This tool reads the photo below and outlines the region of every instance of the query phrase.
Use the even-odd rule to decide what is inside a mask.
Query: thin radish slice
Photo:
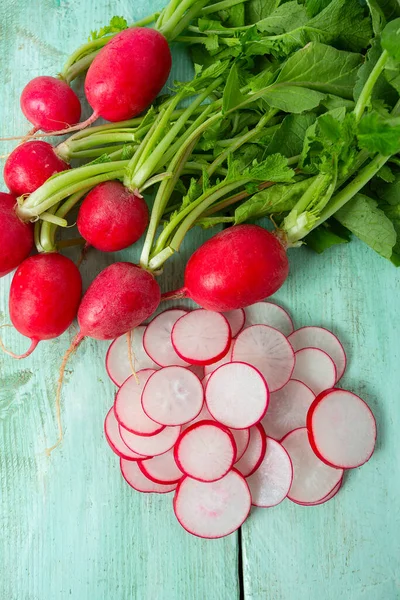
[[[229,324],[231,329],[231,333],[232,337],[236,337],[243,328],[245,323],[245,313],[244,309],[236,309],[222,313],[227,320]]]
[[[295,502],[296,504],[304,506],[315,506],[323,504],[335,497],[341,488],[343,483],[343,477],[329,494],[322,499],[322,500],[315,502],[308,503],[300,502]]]
[[[144,336],[143,341],[144,347],[148,355],[159,365],[163,367],[170,366],[188,366],[190,363],[178,356],[172,344],[171,338],[171,334],[173,327],[179,318],[187,314],[187,311],[183,309],[169,309],[156,316],[147,327]]]
[[[108,350],[106,357],[106,369],[110,378],[118,387],[122,385],[126,379],[132,375],[132,366],[129,359],[128,344],[128,335],[124,334],[113,341]],[[159,367],[146,353],[143,346],[143,338],[146,327],[142,326],[137,326],[131,333],[131,340],[132,360],[135,371],[146,369],[158,369]]]
[[[183,472],[192,478],[205,482],[209,482],[218,480],[225,476],[232,467],[235,461],[236,455],[236,447],[234,439],[228,428],[225,427],[214,421],[202,421],[195,424],[186,429],[181,435],[175,447],[174,452],[175,459],[178,466]]]
[[[138,466],[144,475],[153,482],[165,485],[177,483],[184,475],[177,465],[174,457],[174,453],[173,449],[171,449],[163,454],[149,459],[143,460],[138,462]]]
[[[282,388],[291,378],[295,362],[294,352],[290,344],[282,333],[276,329],[265,325],[253,325],[243,330],[238,336],[234,344],[232,356],[232,361],[244,362],[254,366],[258,369],[267,381],[270,393],[276,391]]]
[[[248,484],[251,492],[253,505],[264,508],[269,508],[275,506],[284,500],[287,496],[292,482],[293,474],[292,464],[289,455],[279,442],[267,437],[266,446],[266,451],[263,459],[257,469],[247,479]]]
[[[120,467],[122,475],[126,482],[135,490],[144,493],[167,493],[173,491],[177,488],[177,483],[166,485],[154,482],[145,476],[139,467],[138,462],[127,461],[121,458],[120,463]]]
[[[120,433],[123,440],[128,447],[133,451],[149,456],[157,456],[166,452],[172,448],[176,442],[180,434],[181,428],[180,426],[172,427],[166,427],[159,433],[152,436],[143,436],[132,433],[120,426]]]
[[[182,479],[175,493],[173,504],[175,514],[179,522],[186,531],[199,537],[213,539],[226,536],[237,530],[247,518],[251,507],[251,495],[246,481],[240,473],[233,469],[224,477],[216,482],[208,483],[197,481],[188,477]]]
[[[250,437],[248,446],[242,458],[236,462],[235,467],[244,477],[248,477],[254,473],[257,470],[264,458],[266,450],[266,437],[265,432],[261,424],[258,424],[250,428]]]
[[[362,399],[353,393],[345,390],[333,389],[320,394],[315,400],[310,409],[307,418],[307,427],[309,434],[309,440],[313,450],[321,460],[332,466],[346,469],[359,467],[369,460],[373,453],[376,441],[376,423],[372,411]]]
[[[143,390],[142,397],[142,406],[144,411],[149,418],[154,420],[162,425],[181,425],[190,421],[196,417],[200,412],[204,401],[204,390],[200,380],[196,375],[186,368],[178,366],[170,366],[154,372],[148,380]]]
[[[290,335],[289,340],[292,345],[295,352],[304,348],[314,347],[324,351],[329,355],[335,364],[337,372],[337,378],[336,383],[340,380],[344,373],[346,366],[346,355],[343,346],[337,337],[331,332],[324,328],[312,326],[303,327],[295,331]]]
[[[231,428],[229,429],[232,434],[235,441],[236,447],[236,453],[235,462],[237,462],[244,454],[249,444],[250,438],[250,429],[233,429]]]
[[[317,395],[321,392],[334,387],[337,375],[335,364],[327,353],[316,348],[305,348],[295,353],[295,367],[291,378],[301,381],[311,389],[313,393]]]
[[[188,423],[184,424],[182,427],[182,432],[192,425],[201,421],[203,421],[214,420],[207,407],[205,403],[204,404],[200,412],[197,417]]]
[[[206,386],[209,379],[211,375],[211,373],[210,373],[206,375],[205,376],[202,380],[202,384],[204,389],[206,389]]]
[[[275,304],[268,302],[258,302],[244,309],[246,317],[245,326],[246,328],[251,326],[260,324],[267,325],[276,329],[286,336],[290,335],[293,331],[294,328],[292,319],[286,311],[281,307]]]
[[[194,364],[206,365],[216,362],[226,355],[229,349],[231,341],[231,330],[228,321],[222,314],[204,309],[197,309],[181,317],[175,324],[172,330],[172,343],[175,350],[182,359]]]
[[[142,454],[139,454],[131,450],[124,442],[121,437],[119,429],[119,424],[115,416],[114,407],[111,407],[105,419],[104,426],[105,436],[109,445],[115,454],[124,459],[131,461],[139,460],[147,457]]]
[[[343,469],[339,469],[328,466],[316,456],[309,442],[306,428],[299,428],[289,433],[281,442],[283,446],[287,451],[292,461],[293,467],[293,481],[287,497],[295,502],[312,503],[318,502],[331,493],[343,476]]]
[[[231,343],[230,347],[228,351],[225,356],[218,361],[209,365],[204,366],[204,371],[205,377],[215,371],[219,367],[232,361],[232,355],[234,340],[232,340]]]
[[[201,365],[190,365],[190,366],[186,368],[191,371],[201,380],[204,378],[205,374],[205,368]]]
[[[160,432],[164,429],[164,425],[156,422],[149,418],[143,409],[141,401],[142,392],[148,380],[155,371],[151,369],[147,369],[137,372],[136,377],[132,375],[123,384],[118,391],[114,403],[114,410],[117,421],[126,429],[138,435],[145,436],[151,436]]]
[[[306,425],[307,412],[315,398],[315,394],[303,383],[294,379],[290,381],[280,390],[271,394],[267,412],[262,421],[263,426],[267,435],[277,440],[281,440],[286,434],[295,429]]]
[[[261,420],[265,414],[268,406],[269,398],[268,386],[263,376],[254,366],[241,362],[231,362],[218,368],[211,375],[205,390],[207,407],[214,418],[219,422],[231,428],[240,429],[248,428]]]

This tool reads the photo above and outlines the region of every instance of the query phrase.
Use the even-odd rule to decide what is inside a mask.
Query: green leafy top
[[[128,28],[128,24],[125,18],[120,16],[113,16],[110,21],[109,25],[104,26],[97,31],[92,31],[88,41],[93,41],[111,34],[120,32]]]

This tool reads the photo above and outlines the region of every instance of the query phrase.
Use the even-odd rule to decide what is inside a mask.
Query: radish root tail
[[[180,289],[169,292],[163,293],[161,296],[161,302],[171,300],[187,298],[188,297],[186,288],[180,288]]]
[[[24,353],[20,355],[18,355],[6,348],[1,338],[0,339],[0,349],[6,354],[10,356],[15,359],[20,360],[25,358],[29,356],[36,348],[39,342],[39,340],[31,340],[31,344],[27,351]],[[0,328],[8,327],[12,327],[12,325],[8,324],[2,324]]]
[[[89,126],[99,118],[98,114],[94,112],[89,118],[84,121],[72,126],[67,127],[63,129],[39,134],[36,134],[37,129],[33,128],[27,135],[23,136],[15,136],[3,138],[0,138],[0,141],[6,141],[21,140],[21,143],[30,139],[37,139],[68,134],[72,132],[79,131],[84,129]]]
[[[135,368],[135,360],[136,360],[132,347],[132,340],[133,338],[132,331],[128,331],[126,335],[127,336],[128,356],[129,361],[132,373],[134,377],[137,384],[139,385],[139,381]],[[134,329],[133,332],[134,334]]]

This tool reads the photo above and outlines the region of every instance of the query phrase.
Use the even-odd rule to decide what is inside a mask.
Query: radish
[[[236,337],[243,328],[245,323],[245,312],[242,308],[224,312],[223,315],[227,320],[231,328],[231,332],[232,338]]]
[[[145,476],[139,467],[138,462],[126,460],[122,457],[120,460],[120,469],[123,477],[130,486],[137,491],[144,493],[167,493],[176,490],[177,484],[165,484],[156,483]]]
[[[230,347],[228,351],[223,358],[222,358],[218,361],[209,365],[205,365],[204,370],[205,376],[209,375],[212,373],[221,366],[231,362],[232,360],[232,354],[234,342],[232,339]]]
[[[153,456],[163,454],[172,448],[175,444],[180,434],[181,430],[181,426],[173,427],[166,427],[162,429],[162,431],[154,435],[148,436],[143,436],[135,434],[127,430],[120,426],[120,433],[123,440],[128,447],[133,451],[144,455]]]
[[[182,427],[182,432],[192,425],[201,421],[206,421],[210,420],[214,421],[214,420],[212,416],[209,412],[207,407],[205,403],[204,403],[202,408],[199,414],[193,420],[188,423],[184,424]]]
[[[269,401],[269,392],[267,383],[261,373],[251,365],[239,362],[232,362],[220,367],[212,373],[207,383],[205,392],[208,410],[217,421],[231,428],[242,429],[250,427],[260,421],[266,413]]]
[[[205,391],[206,387],[206,386],[209,379],[211,375],[211,373],[206,374],[202,380],[202,384]],[[208,409],[207,410],[208,412]]]
[[[171,449],[165,453],[148,459],[139,461],[138,465],[143,474],[150,480],[160,484],[169,485],[177,483],[184,475],[177,465],[174,456],[174,451]]]
[[[164,367],[173,365],[180,366],[187,366],[190,364],[177,355],[172,344],[171,335],[172,329],[176,322],[180,317],[185,315],[187,311],[183,309],[170,309],[163,312],[154,318],[147,327],[144,335],[143,342],[147,354],[159,365]]]
[[[250,428],[249,443],[242,457],[237,460],[234,467],[245,477],[249,477],[251,475],[257,470],[264,458],[266,450],[266,441],[267,439],[262,425],[259,423]]]
[[[146,457],[130,450],[123,441],[120,435],[119,428],[119,424],[115,416],[114,407],[111,407],[105,419],[104,426],[105,436],[108,443],[114,453],[118,455],[118,456],[127,460],[137,460],[146,458]]]
[[[271,394],[268,410],[262,421],[263,426],[267,435],[277,440],[281,440],[286,434],[295,429],[306,425],[307,412],[315,398],[315,394],[303,383],[293,379],[288,382],[282,389]]]
[[[296,504],[304,506],[317,506],[325,503],[332,499],[337,495],[341,488],[343,484],[343,476],[342,478],[329,494],[320,500],[316,502],[305,503],[303,502],[295,502]]]
[[[346,469],[359,467],[369,460],[373,453],[376,441],[376,422],[371,410],[363,400],[356,395],[346,390],[334,389],[322,393],[316,398],[309,411],[307,418],[307,427],[310,443],[317,456],[323,461],[331,466]]]
[[[11,192],[17,196],[31,193],[38,189],[46,180],[56,173],[61,172],[70,168],[68,164],[58,157],[53,147],[48,142],[39,141],[30,141],[20,144],[9,156],[4,167],[4,179],[5,183]]]
[[[129,190],[118,181],[107,181],[98,185],[91,190],[84,200],[80,208],[77,221],[77,226],[80,233],[90,246],[104,252],[110,252],[122,250],[134,244],[142,235],[146,229],[149,221],[149,213],[145,200],[139,195]]]
[[[343,376],[346,366],[346,355],[343,346],[337,337],[331,332],[326,329],[319,327],[307,326],[309,327],[303,327],[295,331],[290,335],[289,340],[296,352],[304,348],[310,347],[314,347],[324,351],[328,354],[335,364],[337,372],[336,383]]]
[[[223,537],[232,533],[238,529],[246,519],[250,511],[251,505],[251,497],[247,483],[240,473],[233,469],[224,477],[216,482],[208,483],[197,481],[185,476],[178,485],[174,498],[173,506],[175,514],[179,522],[185,530],[196,536],[211,539]]]
[[[204,391],[201,382],[197,376],[189,370],[179,366],[169,366],[153,372],[146,383],[142,393],[142,407],[147,416],[162,425],[181,425],[190,421],[195,418],[200,412],[203,405],[204,397]]]
[[[264,508],[269,508],[277,505],[284,500],[287,496],[292,483],[293,475],[292,463],[288,453],[280,443],[270,438],[267,438],[265,455],[257,469],[246,479],[249,486],[252,497],[252,505]]]
[[[327,353],[316,348],[305,348],[295,353],[295,366],[292,377],[302,382],[306,385],[317,395],[322,391],[334,387],[337,377],[336,367],[333,361]]]
[[[343,474],[343,469],[338,469],[328,466],[317,457],[313,451],[309,442],[306,428],[299,428],[289,433],[281,442],[283,446],[287,451],[291,459],[293,466],[293,481],[288,496],[288,498],[295,502],[310,503],[318,502],[330,494],[342,478]]]
[[[292,319],[286,311],[278,305],[268,302],[259,302],[245,308],[245,326],[248,327],[253,325],[262,324],[270,326],[278,330],[286,336],[290,335],[293,331],[294,328]]]
[[[204,371],[204,367],[201,365],[191,365],[187,368],[192,372],[201,380],[203,379],[205,374]]]
[[[250,428],[244,429],[235,429],[229,428],[229,430],[233,436],[235,442],[236,448],[236,454],[235,461],[236,463],[241,459],[248,447],[250,440]]]
[[[137,371],[136,377],[133,375],[127,379],[119,389],[114,402],[114,410],[117,421],[125,429],[141,436],[152,436],[162,431],[165,427],[151,420],[143,410],[141,402],[141,394],[148,380],[155,371],[149,369]]]
[[[143,346],[143,338],[146,326],[137,326],[132,330],[131,334],[125,334],[119,337],[112,342],[108,350],[106,357],[106,370],[111,380],[119,387],[132,375],[132,366],[136,372],[145,369],[158,369],[159,367],[147,354]],[[131,351],[132,365],[129,357],[129,343],[131,347]]]
[[[225,476],[232,467],[236,459],[236,448],[234,438],[227,428],[214,421],[201,421],[187,428],[180,436],[175,447],[174,452],[175,459],[178,466],[181,470],[190,477],[197,480],[209,482],[218,480]]]
[[[0,220],[1,224],[0,231],[0,245],[1,249],[0,258],[0,278],[17,268],[30,253],[34,245],[34,240],[33,225],[30,223],[24,223],[20,221],[15,212],[16,202],[16,198],[10,194],[0,192]]]
[[[171,335],[173,347],[179,357],[188,362],[195,364],[206,365],[216,362],[226,355],[229,349],[231,341],[231,330],[227,319],[222,315],[218,313],[201,309],[187,313],[178,319],[172,329]]]
[[[282,388],[288,382],[292,375],[295,363],[295,359],[293,350],[290,344],[282,333],[271,327],[264,325],[254,325],[243,330],[238,336],[234,344],[232,356],[232,361],[245,362],[257,368],[268,382],[269,391],[274,392]]]

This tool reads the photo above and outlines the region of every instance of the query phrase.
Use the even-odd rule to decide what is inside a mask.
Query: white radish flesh
[[[244,309],[246,317],[245,327],[261,324],[270,326],[278,330],[286,336],[290,335],[293,331],[294,328],[292,319],[286,311],[281,307],[275,304],[268,302],[259,302]]]
[[[174,497],[173,505],[175,514],[179,522],[185,530],[196,536],[211,539],[227,536],[237,530],[247,518],[251,507],[251,498],[249,488],[243,476],[234,469],[218,481],[210,483],[200,482],[186,476],[179,484]]]
[[[236,449],[236,453],[235,462],[237,462],[244,454],[249,444],[250,438],[250,429],[233,429],[231,428],[229,429],[232,434],[235,441]]]
[[[296,504],[304,506],[317,506],[325,503],[334,498],[340,490],[342,486],[343,482],[343,478],[342,478],[329,494],[319,501],[315,502],[306,503],[302,502],[295,502]]]
[[[254,366],[241,362],[232,362],[220,367],[211,374],[206,386],[206,401],[209,411],[216,420],[230,428],[242,429],[250,427],[262,419],[267,409],[269,400],[269,392],[267,384],[263,376]]]
[[[143,436],[132,433],[120,426],[120,433],[123,440],[128,447],[133,451],[148,456],[157,456],[166,452],[172,448],[176,442],[180,434],[181,428],[180,426],[172,427],[165,427],[161,432],[151,436]]]
[[[132,366],[129,358],[128,335],[124,334],[113,341],[108,350],[106,357],[106,369],[110,378],[118,387],[122,385],[126,379],[132,375]],[[145,369],[157,369],[160,367],[146,354],[143,344],[143,338],[146,327],[142,326],[137,326],[131,333],[131,338],[132,361],[135,372]]]
[[[293,472],[291,461],[287,452],[280,443],[271,438],[267,438],[265,455],[257,470],[247,478],[252,497],[252,504],[259,507],[267,508],[275,506],[284,500],[288,494],[292,482]]]
[[[287,451],[292,461],[293,467],[293,481],[287,497],[295,502],[310,503],[319,502],[329,494],[337,486],[343,475],[343,469],[337,469],[327,465],[317,457],[313,451],[309,442],[306,428],[300,428],[291,432],[282,440],[282,444]]]
[[[258,369],[267,381],[270,393],[276,391],[284,386],[291,378],[295,362],[294,353],[290,344],[282,333],[276,329],[265,325],[254,325],[243,330],[238,336],[234,344],[232,356],[232,361],[244,362],[254,366]]]
[[[104,426],[105,436],[108,443],[114,453],[118,455],[118,456],[127,460],[133,461],[146,458],[143,454],[139,454],[131,450],[124,442],[121,437],[119,429],[119,424],[115,416],[114,407],[111,407],[105,419]]]
[[[346,355],[343,346],[337,337],[331,332],[324,328],[312,326],[303,327],[295,331],[289,336],[289,340],[292,345],[295,352],[304,348],[314,347],[324,351],[329,355],[335,364],[337,373],[337,378],[336,383],[343,376],[346,366]]]
[[[263,426],[267,435],[277,440],[281,440],[286,434],[295,429],[306,425],[307,412],[315,398],[315,394],[302,382],[292,379],[280,390],[271,394],[267,412],[262,421]]]
[[[266,450],[266,436],[263,428],[261,424],[258,424],[250,428],[250,434],[249,443],[243,456],[235,463],[235,467],[244,477],[248,477],[254,473],[258,468],[263,460]]]
[[[126,482],[135,490],[144,493],[167,493],[175,490],[177,486],[177,483],[165,485],[152,481],[144,475],[142,471],[141,471],[137,462],[127,461],[121,458],[120,467],[122,475]]]
[[[218,361],[209,365],[204,366],[204,371],[205,377],[215,371],[219,367],[232,361],[232,355],[234,340],[232,340],[230,347],[228,351],[225,356]]]
[[[118,422],[126,429],[138,435],[151,436],[161,431],[165,426],[154,421],[147,416],[142,407],[141,400],[141,396],[146,383],[152,374],[157,372],[151,369],[148,369],[137,372],[136,377],[132,375],[123,384],[118,391],[114,403],[114,411]]]
[[[173,347],[171,338],[171,334],[173,327],[179,318],[187,314],[187,311],[182,309],[170,309],[163,312],[154,318],[147,327],[144,335],[143,342],[147,354],[159,365],[163,367],[176,365],[177,366],[187,366],[190,364],[177,355]]]
[[[138,465],[145,476],[156,483],[165,485],[177,483],[184,475],[177,465],[174,456],[174,451],[172,449],[161,455],[145,460],[139,461]]]
[[[196,417],[200,412],[204,401],[204,390],[201,381],[196,375],[186,368],[178,366],[166,367],[154,372],[145,385],[142,395],[142,404],[144,412],[148,415],[148,417],[163,425],[181,425],[190,421]]]
[[[202,309],[198,309],[184,315],[176,322],[172,330],[172,343],[175,350],[182,359],[194,364],[206,365],[216,362],[225,356],[229,349],[231,341],[231,330],[228,322],[222,314],[215,312]]]
[[[200,412],[197,417],[188,423],[184,424],[182,427],[182,431],[183,431],[192,425],[201,421],[203,421],[214,420],[207,407],[205,403],[204,403],[202,408]]]
[[[227,320],[229,324],[231,329],[231,333],[232,337],[236,337],[243,328],[245,323],[245,313],[244,309],[235,309],[230,311],[222,313]]]
[[[358,467],[368,461],[374,451],[376,439],[376,424],[375,419],[370,409],[364,401],[356,395],[346,390],[335,389],[326,392],[317,397],[309,412],[307,420],[307,426],[309,433],[309,440],[314,451],[320,459],[333,466],[346,469]]]
[[[332,388],[335,384],[337,375],[335,364],[327,353],[321,350],[314,348],[305,348],[295,353],[295,365],[292,378],[301,381],[311,389],[313,393],[317,395],[323,391]]]

